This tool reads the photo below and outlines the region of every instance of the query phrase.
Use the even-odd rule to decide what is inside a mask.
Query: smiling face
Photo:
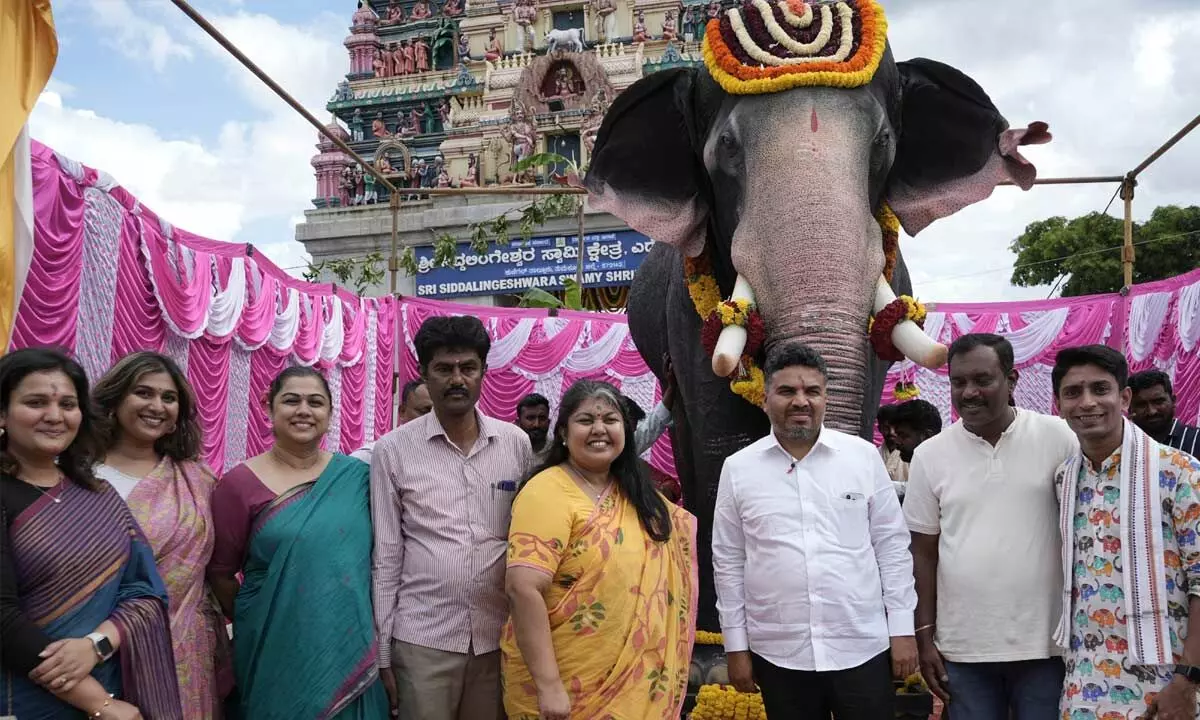
[[[826,379],[817,368],[795,365],[778,369],[769,380],[764,408],[777,437],[784,440],[811,442],[817,438],[824,419],[826,400]]]
[[[1119,446],[1123,435],[1123,413],[1129,408],[1131,392],[1128,388],[1121,388],[1112,374],[1095,365],[1087,364],[1072,367],[1065,373],[1059,387],[1057,399],[1060,414],[1079,438],[1081,446],[1086,450],[1090,447],[1100,449],[1107,453]]]
[[[584,400],[575,411],[570,414],[563,437],[571,461],[583,470],[598,473],[608,472],[613,462],[619,457],[625,446],[625,431],[623,418],[617,406],[608,397],[594,396]]]
[[[434,409],[440,417],[457,417],[473,411],[477,402],[486,368],[485,364],[476,351],[464,349],[437,349],[423,373]]]
[[[1016,382],[1016,371],[1006,375],[996,351],[989,346],[980,346],[954,355],[950,362],[951,399],[955,410],[962,419],[967,429],[975,434],[1002,421],[1011,416],[1009,399]]]
[[[59,370],[32,372],[22,379],[13,390],[8,406],[0,414],[0,426],[5,430],[8,451],[20,460],[39,462],[52,459],[66,450],[75,439],[82,421],[82,411],[75,386],[67,375]]]
[[[123,439],[138,445],[151,445],[176,430],[180,409],[180,393],[171,376],[166,372],[151,372],[143,375],[134,382],[114,413]]]
[[[288,377],[270,404],[273,431],[277,439],[286,440],[301,446],[318,443],[327,430],[331,411],[331,401],[320,379],[311,375]]]

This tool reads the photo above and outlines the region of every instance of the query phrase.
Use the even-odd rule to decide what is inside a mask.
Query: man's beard
[[[798,427],[777,431],[777,434],[781,436],[785,439],[806,442],[812,442],[818,437],[820,429],[819,427],[808,428],[804,427]]]

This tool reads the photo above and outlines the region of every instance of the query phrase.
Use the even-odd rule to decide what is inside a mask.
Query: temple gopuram
[[[649,72],[701,64],[699,40],[707,19],[721,10],[719,1],[681,4],[679,0],[359,0],[345,42],[350,68],[327,104],[333,130],[400,189],[399,246],[413,248],[419,269],[414,277],[401,272],[397,289],[401,294],[491,305],[513,305],[529,287],[559,293],[564,275],[574,277],[578,260],[576,215],[546,219],[525,243],[514,224],[511,245],[471,246],[472,226],[491,221],[538,199],[528,195],[422,196],[421,188],[560,183],[568,166],[544,166],[513,173],[520,160],[539,153],[555,153],[585,168],[604,114],[618,93]],[[315,157],[316,193],[296,236],[316,262],[390,252],[392,226],[388,192],[325,137],[319,135]],[[615,218],[585,206],[585,306],[598,310],[622,310],[632,275],[653,242]],[[460,242],[461,252],[453,267],[434,267],[433,241],[448,234]],[[373,291],[387,291],[387,280]]]

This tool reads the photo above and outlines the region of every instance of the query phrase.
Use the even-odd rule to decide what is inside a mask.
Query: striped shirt
[[[374,527],[373,594],[380,667],[391,667],[391,639],[443,651],[481,654],[497,650],[508,609],[504,588],[507,535],[517,485],[532,467],[532,452],[528,436],[516,426],[476,413],[480,433],[473,447],[465,454],[450,442],[434,411],[406,424],[379,439],[372,450],[371,503]]]
[[[1200,459],[1200,428],[1187,425],[1176,418],[1172,422],[1171,429],[1166,444],[1173,448],[1180,450]]]

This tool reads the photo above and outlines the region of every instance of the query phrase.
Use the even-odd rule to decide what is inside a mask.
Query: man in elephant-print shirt
[[[1060,705],[1063,720],[1150,718],[1157,720],[1192,720],[1200,716],[1196,690],[1200,680],[1200,480],[1200,460],[1150,438],[1122,416],[1128,409],[1132,392],[1126,385],[1127,365],[1120,353],[1104,345],[1061,350],[1052,375],[1058,407],[1079,439],[1081,452],[1064,462],[1056,474],[1056,482],[1070,534],[1070,605],[1062,620],[1070,626],[1058,639],[1067,645],[1067,674]],[[1162,509],[1158,528],[1149,529],[1154,514],[1147,509],[1139,523],[1130,501],[1142,496],[1140,488],[1150,488],[1145,501]],[[1162,577],[1150,570],[1150,548],[1162,553]],[[1166,664],[1149,664],[1161,636]],[[1134,579],[1155,577],[1158,585],[1137,583],[1151,592],[1133,593]],[[1160,538],[1146,543],[1147,532],[1160,532]],[[1139,482],[1139,467],[1148,476]]]

